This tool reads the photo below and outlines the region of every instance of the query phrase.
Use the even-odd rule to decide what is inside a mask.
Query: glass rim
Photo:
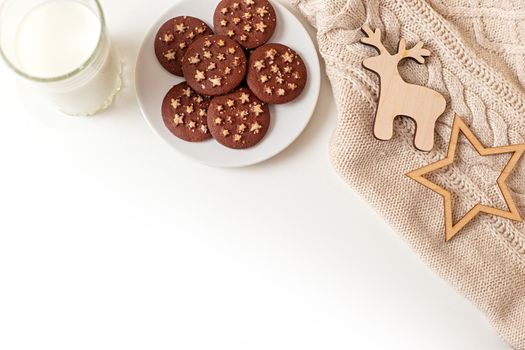
[[[0,42],[0,55],[9,67],[19,75],[32,81],[43,83],[59,82],[75,76],[81,72],[95,60],[98,52],[103,44],[106,27],[106,22],[103,10],[99,0],[89,0],[94,2],[98,12],[100,23],[100,31],[97,44],[90,56],[83,64],[71,71],[65,74],[47,78],[39,77],[28,74],[20,69],[8,59]],[[5,0],[0,6],[0,14],[2,14],[8,3],[15,0]]]

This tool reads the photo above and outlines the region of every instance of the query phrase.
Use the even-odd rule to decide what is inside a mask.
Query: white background
[[[167,0],[104,0],[104,6],[115,43],[121,51],[127,70],[126,85],[113,108],[94,118],[73,118],[28,108],[28,95],[20,100],[14,77],[3,65],[0,69],[1,122],[0,129],[0,349],[180,349],[185,350],[288,349],[507,349],[482,314],[424,266],[395,233],[333,172],[328,157],[328,142],[335,124],[336,112],[328,82],[324,78],[319,106],[305,133],[286,152],[258,166],[235,170],[214,169],[190,162],[164,144],[146,125],[137,107],[131,76],[135,59],[144,34],[152,23],[173,3]]]

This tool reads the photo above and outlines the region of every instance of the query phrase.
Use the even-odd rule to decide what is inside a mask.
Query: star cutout
[[[523,220],[513,199],[507,186],[506,181],[512,171],[525,152],[525,144],[512,145],[499,147],[489,148],[484,147],[462,119],[456,116],[454,122],[447,155],[445,159],[413,171],[407,174],[409,177],[442,196],[444,200],[445,218],[445,240],[449,241],[472,220],[480,213],[484,213],[508,219],[522,222]],[[479,203],[474,207],[456,223],[454,224],[452,202],[452,193],[440,186],[428,180],[424,176],[432,172],[453,164],[457,148],[460,132],[464,135],[481,156],[500,155],[498,154],[512,153],[511,157],[497,179],[497,183],[509,210],[504,210],[484,205]]]

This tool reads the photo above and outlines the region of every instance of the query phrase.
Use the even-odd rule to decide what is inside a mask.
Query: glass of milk
[[[104,15],[98,0],[4,0],[0,8],[0,53],[11,68],[47,97],[60,110],[69,115],[93,115],[111,105],[115,96],[121,87],[121,63],[112,47],[107,33]]]

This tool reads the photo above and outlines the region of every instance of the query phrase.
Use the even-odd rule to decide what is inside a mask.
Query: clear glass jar
[[[112,47],[107,31],[104,14],[99,1],[95,0],[5,0],[0,9],[0,53],[8,65],[17,73],[52,101],[55,106],[66,114],[75,115],[92,115],[110,106],[121,87],[121,64],[116,52]]]

